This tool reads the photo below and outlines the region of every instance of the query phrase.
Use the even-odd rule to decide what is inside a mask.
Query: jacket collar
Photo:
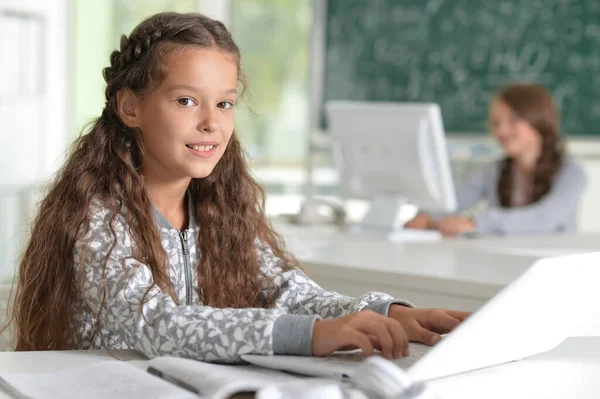
[[[188,226],[186,230],[195,230],[198,225],[197,224],[195,208],[194,209],[191,193],[189,189],[186,191],[188,212],[189,218]],[[157,225],[161,228],[165,228],[171,230],[177,230],[171,224],[159,211],[153,203],[152,205],[154,218]]]

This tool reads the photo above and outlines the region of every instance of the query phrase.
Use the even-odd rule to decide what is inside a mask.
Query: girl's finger
[[[367,335],[373,335],[377,338],[380,348],[383,357],[390,359],[392,358],[392,351],[394,347],[394,342],[390,333],[387,326],[386,321],[387,317],[380,317],[380,318],[363,321],[357,329]]]
[[[392,352],[394,358],[398,358],[409,355],[409,341],[406,333],[400,322],[390,317],[386,317],[386,323],[389,331],[394,343]]]

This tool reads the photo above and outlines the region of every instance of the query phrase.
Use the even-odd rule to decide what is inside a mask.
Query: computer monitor
[[[453,212],[456,208],[456,196],[449,161],[440,109],[437,104],[425,103],[331,101],[326,104],[327,121],[334,148],[334,154],[340,173],[343,197],[371,200],[371,207],[363,219],[357,226],[360,230],[391,232],[401,230],[400,208],[408,202],[430,211]]]

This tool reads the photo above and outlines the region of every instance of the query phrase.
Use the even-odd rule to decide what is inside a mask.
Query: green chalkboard
[[[501,86],[513,81],[534,81],[548,87],[562,113],[562,132],[571,135],[600,135],[600,0],[327,0],[326,17],[323,101],[342,100],[438,102],[441,106],[446,130],[450,132],[485,132],[489,101],[492,93]]]

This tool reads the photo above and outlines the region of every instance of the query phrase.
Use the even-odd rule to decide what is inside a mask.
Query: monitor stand
[[[363,219],[359,222],[351,226],[350,231],[354,233],[364,234],[366,236],[400,242],[409,241],[439,241],[442,237],[438,231],[426,230],[405,229],[401,217],[401,213],[402,207],[408,203],[406,197],[395,195],[380,195],[373,199],[370,207]]]
[[[407,204],[407,200],[404,196],[390,195],[380,195],[372,200],[369,209],[361,221],[356,224],[355,230],[360,231],[378,233],[388,233],[402,230],[403,226],[400,218],[400,214],[403,206]]]

